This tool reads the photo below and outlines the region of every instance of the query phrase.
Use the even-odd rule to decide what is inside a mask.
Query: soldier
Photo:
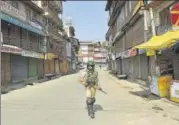
[[[95,102],[96,89],[101,90],[102,90],[99,84],[98,83],[98,73],[99,72],[95,71],[95,65],[93,61],[88,61],[87,65],[87,69],[85,75],[84,73],[83,82],[85,86],[86,92],[86,98],[87,96],[86,102],[88,111],[88,115],[92,118],[96,117],[94,115],[93,106]]]

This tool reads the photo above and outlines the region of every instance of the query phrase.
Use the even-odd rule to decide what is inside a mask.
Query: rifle
[[[97,89],[100,91],[105,94],[107,94],[104,90],[100,89]]]

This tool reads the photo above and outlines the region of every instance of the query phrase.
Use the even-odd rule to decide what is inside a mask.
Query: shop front
[[[60,59],[55,59],[55,73],[59,74],[60,73],[59,60]]]
[[[38,79],[43,79],[44,77],[44,72],[45,74],[44,69],[44,60],[40,59],[38,59],[38,68],[37,66],[38,72]]]
[[[172,93],[174,93],[172,89],[173,85],[170,84],[174,81],[175,85],[176,88],[179,83],[179,81],[177,85],[177,81],[179,80],[179,55],[177,52],[179,36],[178,37],[179,31],[179,30],[171,30],[173,31],[169,31],[161,35],[152,37],[150,40],[136,47],[136,48],[141,49],[146,49],[146,56],[150,56],[150,61],[149,65],[154,71],[151,70],[150,87],[152,93],[157,95],[161,97],[166,97],[171,99],[172,100],[173,95],[175,95],[174,101],[178,100],[179,103],[179,99],[176,95],[178,94],[176,94],[179,89],[174,90],[176,91],[176,93],[174,94]]]
[[[39,66],[40,60],[42,63],[43,58],[44,60],[44,55],[40,53],[38,53],[31,51],[26,50],[22,50],[22,55],[23,57],[27,57],[28,59],[28,79],[38,79],[39,75],[42,75],[43,73],[43,71],[42,66]]]
[[[44,66],[44,70],[45,74],[54,73],[55,73],[55,55],[52,53],[46,53],[45,55]]]
[[[3,44],[1,47],[1,81],[3,86],[9,85],[7,84],[10,83],[12,79],[12,75],[11,73],[14,67],[12,69],[11,66],[11,62],[12,62],[11,58],[11,54],[16,55],[21,55],[21,50],[22,52],[21,48],[19,48],[14,46]],[[14,74],[13,75],[14,77]]]
[[[11,55],[11,70],[12,78],[12,82],[19,82],[27,80],[28,76],[28,58],[26,57],[24,57],[20,55]]]
[[[139,56],[137,55],[137,51],[133,49],[128,49],[130,50],[127,50],[123,52],[122,51],[120,55],[121,55],[122,62],[121,60],[122,64],[122,70],[121,70],[123,74],[125,74],[130,78],[134,79],[138,79],[139,77],[140,72],[139,71]]]
[[[1,80],[2,86],[7,86],[11,81],[11,71],[10,58],[10,54],[6,53],[1,53]]]

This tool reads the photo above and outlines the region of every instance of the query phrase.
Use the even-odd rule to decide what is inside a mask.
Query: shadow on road
[[[142,99],[151,100],[159,100],[160,98],[155,95],[154,95],[148,90],[143,90],[141,91],[129,91],[129,93],[134,95],[137,96],[144,98]]]
[[[101,111],[103,110],[102,106],[97,104],[95,104],[94,107],[94,112]]]

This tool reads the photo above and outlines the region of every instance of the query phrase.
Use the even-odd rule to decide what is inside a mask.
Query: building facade
[[[125,74],[129,77],[133,79],[141,79],[146,81],[151,76],[157,72],[156,69],[160,69],[164,67],[167,69],[162,62],[162,66],[156,66],[160,64],[156,59],[156,57],[163,59],[163,63],[167,56],[171,57],[175,57],[175,60],[178,60],[176,54],[172,53],[167,48],[167,51],[163,51],[163,48],[158,46],[160,49],[152,48],[152,43],[149,48],[149,46],[146,42],[154,39],[153,36],[165,35],[166,32],[170,31],[175,32],[170,29],[177,29],[178,23],[178,16],[177,14],[179,10],[178,5],[176,1],[151,1],[143,0],[139,1],[107,1],[106,7],[106,11],[109,11],[109,19],[108,24],[109,28],[106,34],[106,38],[108,41],[109,49],[108,56],[109,68],[120,74]],[[156,51],[161,51],[168,54],[163,57],[161,53],[159,57],[156,55]],[[162,39],[167,39],[171,41],[169,38],[177,39],[174,33],[168,37]],[[173,67],[179,67],[175,64],[173,60]],[[168,61],[167,61],[170,66],[172,62]],[[167,45],[171,42],[166,43],[162,46]],[[163,41],[158,39],[158,41]]]
[[[81,41],[80,44],[81,58],[83,63],[86,64],[89,60],[93,60],[96,64],[106,64],[106,51],[101,45],[99,42],[85,41]]]
[[[63,40],[58,31],[62,29],[62,20],[58,18],[58,13],[62,13],[62,2],[56,1],[1,1],[1,26],[2,42],[1,55],[2,53],[1,62],[2,66],[1,71],[1,78],[2,85],[6,86],[11,83],[22,82],[28,80],[34,80],[43,78],[45,74],[50,73],[59,73],[59,57],[61,57],[61,51],[64,51],[63,44]],[[52,55],[53,58],[49,57]]]
[[[76,71],[78,68],[79,59],[78,58],[79,45],[79,41],[76,37],[75,39],[75,28],[74,28],[72,23],[72,19],[68,17],[65,21],[64,30],[66,31],[68,38],[66,46],[67,53],[65,54],[67,54],[68,66],[70,72]]]
[[[147,80],[149,72],[147,68],[149,63],[148,61],[148,57],[146,56],[145,55],[144,51],[138,51],[132,48],[139,44],[144,42],[144,22],[143,1],[108,1],[106,6],[106,10],[109,11],[109,19],[108,23],[109,29],[106,35],[107,40],[109,41],[109,45],[111,46],[110,58],[112,63],[111,67],[114,71],[119,73],[120,74],[125,74],[130,78]]]

